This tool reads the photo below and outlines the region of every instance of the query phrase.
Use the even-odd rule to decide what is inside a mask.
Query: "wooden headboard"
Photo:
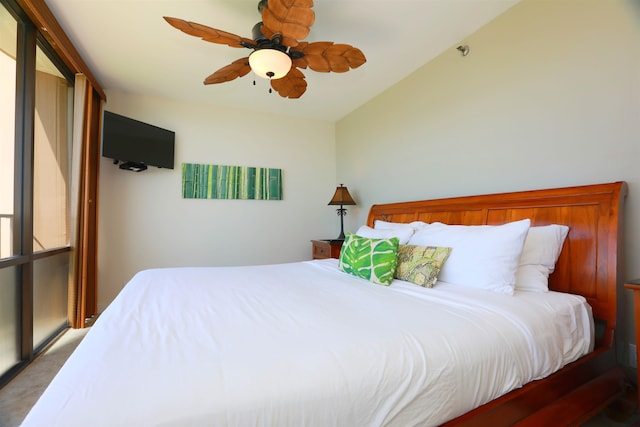
[[[616,303],[620,264],[618,260],[622,255],[622,205],[627,192],[626,182],[611,183],[551,189],[449,198],[431,200],[373,205],[370,210],[367,223],[372,227],[376,219],[404,223],[418,221],[468,225],[494,225],[529,218],[532,225],[563,224],[569,226],[570,230],[554,272],[549,281],[551,290],[583,295],[591,305],[596,323],[596,345],[612,346],[616,324]]]

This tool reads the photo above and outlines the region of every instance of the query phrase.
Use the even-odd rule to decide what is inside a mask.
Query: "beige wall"
[[[630,190],[625,209],[624,280],[640,276],[640,58],[638,47],[640,39],[640,2],[627,0],[525,0],[461,42],[470,46],[470,54],[463,58],[454,46],[401,82],[339,122],[337,126],[337,179],[349,185],[360,204],[346,220],[345,227],[352,230],[365,221],[368,207],[374,203],[578,185],[623,180],[628,182]],[[632,341],[631,300],[628,291],[621,289],[622,361],[627,362],[626,342]]]
[[[462,42],[470,45],[471,53],[463,58],[454,47],[336,124],[227,110],[110,92],[106,109],[176,131],[176,168],[182,161],[283,168],[285,201],[277,202],[183,200],[180,196],[180,171],[151,169],[138,174],[120,170],[104,158],[101,164],[99,262],[99,305],[102,310],[137,270],[158,266],[225,265],[295,261],[310,258],[309,239],[330,237],[338,233],[338,220],[332,207],[325,206],[338,182],[345,183],[359,204],[350,208],[345,221],[345,230],[354,230],[366,220],[367,210],[372,203],[576,185],[623,180],[628,181],[630,191],[625,209],[624,278],[640,277],[640,147],[638,127],[640,120],[640,56],[636,45],[640,37],[640,3],[636,0],[525,0]],[[626,362],[626,343],[632,341],[630,294],[621,289],[621,359]]]
[[[331,237],[339,233],[339,224],[333,208],[327,205],[335,189],[335,125],[329,122],[287,118],[279,116],[181,103],[135,95],[108,92],[107,110],[175,131],[176,135],[175,170],[153,168],[139,173],[121,170],[108,159],[103,158],[100,167],[99,232],[99,309],[103,310],[129,279],[139,270],[155,267],[240,265],[288,262],[311,259],[311,239]],[[283,201],[181,199],[181,162],[280,168],[283,173]]]

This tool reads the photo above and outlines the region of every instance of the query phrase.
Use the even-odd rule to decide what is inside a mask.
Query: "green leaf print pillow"
[[[399,242],[397,237],[382,239],[365,238],[348,232],[341,250],[339,261],[339,267],[342,271],[378,284],[389,285],[393,280],[396,267]]]

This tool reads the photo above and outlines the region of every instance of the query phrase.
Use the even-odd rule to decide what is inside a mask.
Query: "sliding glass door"
[[[38,45],[36,52],[34,137],[33,180],[33,203],[32,218],[34,263],[33,267],[33,348],[36,349],[47,341],[53,333],[67,324],[67,303],[70,255],[69,246],[69,207],[71,126],[73,91],[72,86]]]
[[[36,354],[67,325],[67,303],[70,257],[69,202],[73,77],[13,0],[0,0],[0,159],[0,386],[34,358]]]
[[[0,261],[5,260],[15,255],[14,230],[16,223],[16,215],[14,199],[15,183],[15,116],[16,66],[17,22],[4,7],[0,6],[0,92],[2,96],[0,100]],[[19,280],[20,274],[18,266],[8,265],[0,269],[0,373],[7,371],[20,361],[20,339]]]

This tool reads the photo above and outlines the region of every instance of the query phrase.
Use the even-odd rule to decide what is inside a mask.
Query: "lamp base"
[[[344,231],[343,220],[347,210],[341,205],[340,204],[340,208],[336,209],[337,213],[340,218],[340,234],[336,240],[340,240],[344,241],[345,237]]]

